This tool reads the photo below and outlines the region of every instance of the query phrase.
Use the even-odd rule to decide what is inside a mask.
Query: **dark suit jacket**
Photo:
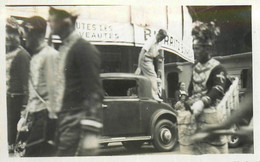
[[[100,63],[101,65],[100,55],[99,51],[95,47],[85,40],[81,38],[79,38],[69,51],[67,58],[65,62],[65,88],[63,102],[63,109],[86,106],[88,106],[93,99],[93,98],[97,98],[101,99],[103,96],[103,92],[99,76],[100,72]]]

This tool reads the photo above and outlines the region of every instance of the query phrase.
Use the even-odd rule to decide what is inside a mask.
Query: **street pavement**
[[[126,150],[120,142],[116,143],[109,143],[108,146],[104,146],[100,148],[99,152],[99,156],[122,156],[127,155],[125,156],[134,155],[168,155],[181,154],[180,152],[179,145],[177,145],[173,151],[169,152],[158,152],[153,146],[153,145],[146,143],[138,150],[134,151],[130,151]],[[238,147],[236,148],[230,148],[229,151],[230,154],[241,154],[242,152],[242,147]],[[10,157],[14,157],[14,154],[10,154]]]
[[[129,151],[124,148],[120,142],[116,143],[111,143],[107,146],[101,148],[100,151],[99,155],[104,156],[128,155],[151,155],[149,154],[158,155],[168,155],[177,154],[181,154],[180,152],[179,145],[177,145],[173,151],[169,152],[158,152],[153,146],[153,145],[146,143],[142,146],[142,148],[134,152]],[[236,148],[230,148],[229,151],[230,154],[234,154],[236,153],[241,154],[242,152],[242,147],[238,147]]]

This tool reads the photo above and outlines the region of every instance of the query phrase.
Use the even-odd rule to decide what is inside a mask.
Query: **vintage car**
[[[102,137],[99,142],[104,145],[114,142],[121,142],[126,149],[131,150],[136,150],[140,148],[144,142],[152,142],[155,148],[160,151],[169,151],[173,150],[177,142],[177,130],[176,113],[171,106],[163,102],[157,101],[152,98],[151,85],[151,81],[147,78],[143,76],[125,73],[103,73],[101,77],[102,82],[105,93],[104,100],[102,105],[103,119],[103,124]]]

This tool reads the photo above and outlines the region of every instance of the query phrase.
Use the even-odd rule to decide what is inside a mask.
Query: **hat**
[[[183,91],[180,92],[181,97],[183,95],[188,96],[187,92]]]
[[[214,22],[212,20],[210,23],[206,23],[199,21],[195,21],[193,24],[192,34],[193,38],[193,44],[205,45],[209,45],[212,46],[215,42],[216,38],[219,34],[220,33],[220,29],[217,27],[216,26]]]
[[[22,22],[22,27],[26,28],[28,30],[33,31],[31,30],[36,31],[40,33],[44,33],[45,35],[47,24],[46,20],[39,16],[34,16],[26,19],[25,19],[23,23]]]
[[[14,18],[10,17],[11,18],[7,18],[6,23],[6,32],[14,33],[19,34],[19,28],[20,28],[18,23]]]
[[[49,10],[49,14],[54,14],[58,16],[60,18],[74,17],[78,17],[80,14],[80,10],[78,8],[69,6],[51,6]]]
[[[158,34],[159,34],[166,37],[167,35],[167,34],[166,30],[162,29],[161,28],[158,32]]]

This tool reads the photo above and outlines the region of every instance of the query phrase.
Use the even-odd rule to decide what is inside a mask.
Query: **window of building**
[[[243,69],[241,72],[240,78],[241,82],[241,88],[247,88],[247,83],[248,85],[247,81],[248,83],[248,69]]]

